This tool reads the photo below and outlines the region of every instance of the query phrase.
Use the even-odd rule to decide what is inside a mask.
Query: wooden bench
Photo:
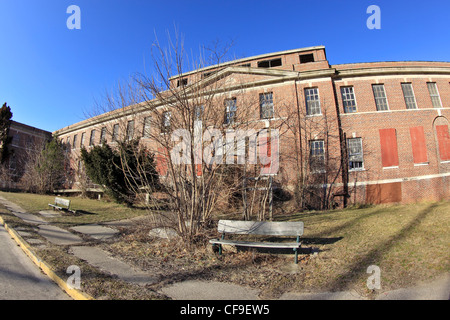
[[[219,255],[222,255],[222,245],[229,245],[260,248],[279,249],[292,249],[295,253],[295,263],[298,264],[298,251],[301,246],[300,238],[303,234],[303,222],[266,222],[244,221],[224,220],[220,220],[218,224],[218,232],[223,234],[222,235],[221,239],[213,239],[209,241],[214,246],[219,245]],[[278,242],[256,242],[236,240],[225,240],[225,234],[251,235],[282,236],[289,236],[296,237],[296,243]]]
[[[75,212],[72,210],[70,210],[70,200],[64,199],[57,197],[55,197],[55,203],[53,204],[47,204],[54,209],[72,211],[70,212]]]

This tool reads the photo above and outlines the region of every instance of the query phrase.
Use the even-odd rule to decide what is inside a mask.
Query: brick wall
[[[306,159],[309,155],[308,144],[310,140],[329,138],[329,159],[338,159],[340,155],[337,106],[343,131],[348,138],[361,138],[364,152],[364,167],[349,173],[349,183],[352,194],[351,201],[360,202],[402,202],[450,198],[449,183],[450,162],[442,161],[439,148],[447,143],[442,127],[449,127],[450,111],[450,62],[384,62],[329,65],[323,47],[309,50],[270,55],[229,64],[230,66],[250,63],[252,68],[230,74],[216,81],[222,91],[217,101],[235,96],[238,108],[244,108],[260,128],[268,126],[283,128],[285,132],[280,143],[281,166],[278,178],[286,188],[291,189],[299,175],[299,135],[302,140],[302,158]],[[136,135],[142,133],[144,113],[131,113],[128,117],[102,122],[100,116],[58,131],[64,142],[67,137],[72,145],[74,134],[78,136],[78,145],[72,149],[74,164],[79,154],[81,133],[85,132],[85,146],[88,146],[91,129],[96,128],[97,132],[95,144],[99,143],[101,127],[107,126],[110,134],[112,125],[117,122],[121,123],[120,131],[124,134],[127,120],[134,119]],[[383,132],[393,132],[397,149],[397,162],[387,168],[383,167],[382,154]],[[314,116],[306,116],[305,88],[318,88],[322,113]],[[274,118],[269,121],[260,119],[259,106],[259,94],[273,92]],[[345,113],[340,87],[353,87],[356,101],[356,113]],[[383,84],[388,104],[388,111],[377,111],[373,89],[373,84]],[[411,83],[417,108],[413,110],[407,110],[401,83]],[[434,108],[426,82],[436,82],[443,108]],[[341,192],[343,179],[331,169],[323,183],[335,182],[334,192]],[[265,69],[257,67],[258,61],[278,58],[282,59],[282,66]],[[313,53],[314,62],[300,64],[299,55]],[[186,76],[191,80],[201,78],[195,72]],[[415,163],[419,151],[422,159],[427,158],[423,163]],[[417,137],[421,138],[420,150],[414,149],[419,143],[414,142]],[[211,68],[201,72],[217,71],[225,67]],[[143,138],[144,143],[152,145],[152,141]],[[391,144],[387,144],[385,152],[389,153]],[[308,172],[302,165],[305,172],[312,177],[314,173]],[[323,70],[331,71],[325,76]],[[234,89],[226,91],[227,85]],[[223,102],[218,102],[219,106],[223,108]],[[244,84],[239,90],[237,84]]]

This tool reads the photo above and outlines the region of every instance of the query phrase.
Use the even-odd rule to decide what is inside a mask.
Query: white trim
[[[371,80],[376,81],[377,79],[382,81],[399,79],[403,75],[396,74],[391,75],[370,75],[350,76],[346,76],[339,80],[335,80],[337,84],[344,81],[348,83],[347,85],[354,85],[355,82],[360,81],[366,81]],[[427,79],[427,74],[421,74],[407,73],[403,79],[408,79],[406,82],[410,81],[409,79]],[[448,79],[448,74],[432,74],[432,78]],[[335,68],[341,75],[343,70],[340,70],[333,65],[331,65],[331,68]],[[356,70],[354,69],[347,69],[344,71],[352,70]],[[431,69],[430,72],[434,72]],[[409,71],[414,71],[413,69]],[[433,82],[432,80],[428,82]],[[441,67],[444,68],[446,67]]]
[[[347,184],[350,186],[359,186],[372,185],[383,184],[401,182],[405,182],[423,180],[439,178],[446,177],[450,176],[450,172],[445,173],[436,174],[420,176],[401,178],[388,179],[380,180],[365,181],[350,182]],[[342,187],[344,183],[335,183],[337,184],[333,184],[338,187]],[[332,185],[328,184],[327,183],[327,187],[330,187]]]
[[[427,111],[431,111],[435,112],[436,110],[440,111],[441,110],[450,110],[450,108],[419,108],[417,109],[394,109],[379,111],[369,111],[363,112],[343,113],[339,115],[344,116],[345,116],[369,114],[385,113],[396,112],[404,112]]]
[[[429,162],[426,162],[422,163],[414,163],[415,168],[416,167],[420,166],[424,166],[429,165]]]

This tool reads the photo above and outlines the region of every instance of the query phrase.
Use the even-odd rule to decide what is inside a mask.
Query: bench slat
[[[218,231],[222,233],[247,234],[265,235],[280,236],[303,236],[303,222],[269,222],[265,221],[261,222],[249,221],[220,220],[218,224]]]
[[[212,244],[232,245],[239,246],[255,247],[266,248],[290,248],[288,249],[300,248],[301,244],[302,243],[279,243],[257,242],[243,241],[231,240],[227,240],[213,239],[209,241]]]
[[[70,206],[70,200],[68,200],[56,197],[55,200],[55,204],[60,205],[62,205],[68,207]]]

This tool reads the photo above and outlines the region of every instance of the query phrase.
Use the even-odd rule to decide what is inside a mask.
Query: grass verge
[[[319,254],[302,254],[298,265],[293,264],[293,254],[269,254],[251,250],[242,251],[227,250],[219,257],[208,244],[208,239],[219,236],[213,228],[200,236],[196,247],[188,249],[179,239],[164,240],[152,237],[149,233],[150,226],[142,223],[120,228],[120,235],[112,241],[95,244],[135,266],[150,272],[159,279],[157,284],[145,287],[131,286],[104,274],[85,264],[87,278],[83,278],[86,292],[95,297],[110,299],[164,298],[157,294],[158,289],[170,283],[190,279],[216,280],[249,286],[259,289],[261,298],[271,299],[276,298],[287,292],[307,292],[354,290],[370,298],[375,293],[366,288],[367,268],[373,264],[381,269],[381,289],[377,293],[409,286],[433,279],[450,271],[450,202],[425,202],[408,205],[382,205],[370,207],[320,212],[306,212],[293,215],[276,216],[276,220],[303,221],[305,226],[302,246],[312,248]],[[147,214],[144,210],[128,208],[95,200],[73,198],[74,208],[95,213],[88,215],[55,218],[68,225],[109,221],[129,218]],[[18,204],[31,213],[47,209],[52,197],[23,194],[0,193],[4,197]],[[68,248],[49,246],[39,252],[47,259],[63,272],[69,263],[84,264],[68,253]],[[19,224],[16,218],[3,209],[0,213],[12,222]]]

